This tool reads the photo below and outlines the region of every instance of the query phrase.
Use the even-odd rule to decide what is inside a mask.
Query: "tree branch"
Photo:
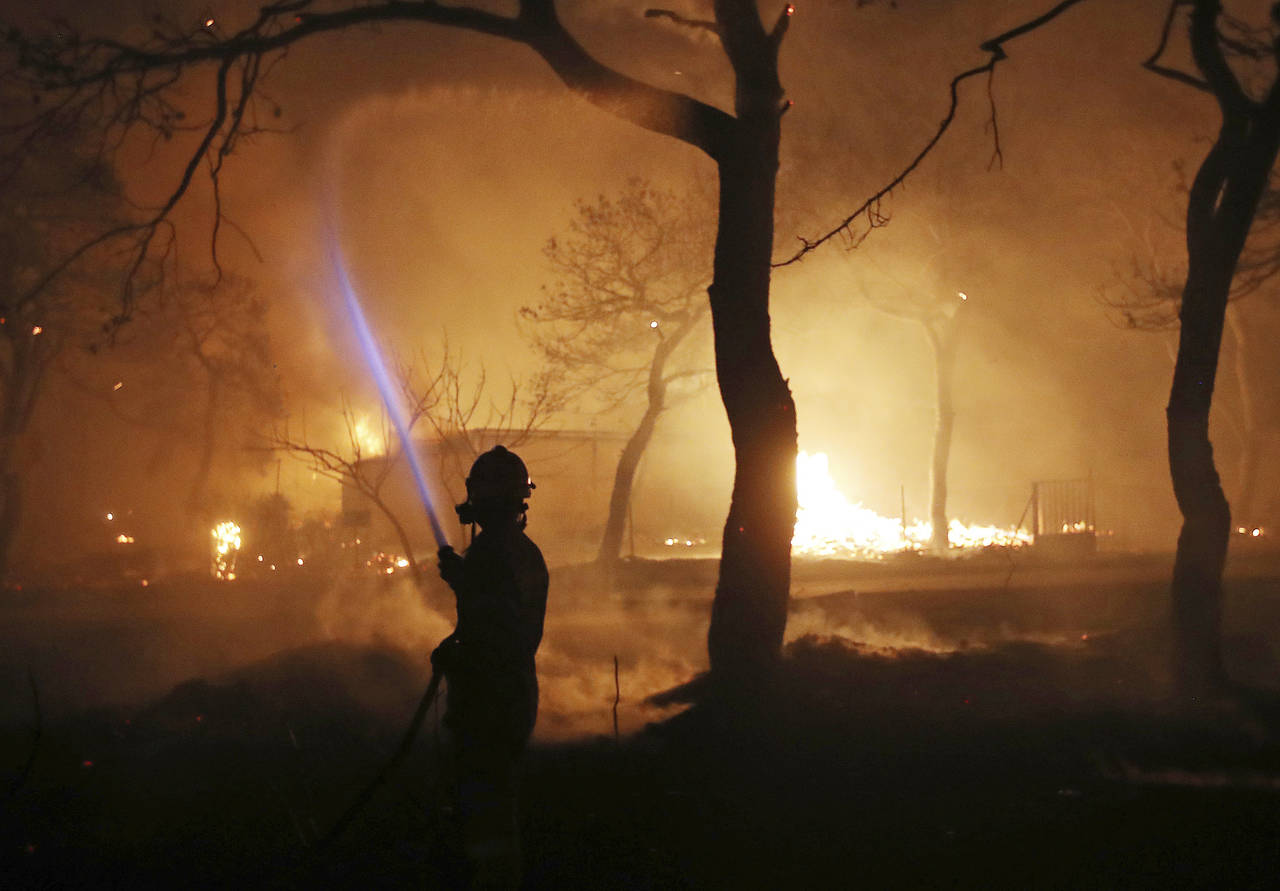
[[[1197,65],[1218,101],[1224,117],[1251,113],[1259,107],[1246,93],[1227,63],[1216,26],[1222,5],[1217,0],[1194,0],[1191,16],[1191,50]]]
[[[60,272],[92,246],[121,237],[133,237],[123,290],[123,318],[127,317],[134,283],[171,211],[188,192],[197,168],[206,164],[219,214],[213,229],[212,257],[217,267],[217,240],[221,210],[217,186],[222,163],[243,134],[260,130],[251,117],[261,78],[274,64],[264,59],[310,37],[367,24],[413,22],[459,28],[524,44],[540,56],[571,91],[607,112],[662,135],[678,139],[719,160],[737,123],[731,115],[690,97],[637,81],[597,61],[562,27],[553,0],[521,0],[516,16],[504,16],[468,6],[445,5],[431,0],[385,0],[322,12],[311,11],[309,0],[297,0],[262,7],[254,23],[226,37],[204,28],[188,31],[159,24],[148,41],[135,45],[108,39],[85,39],[73,33],[32,39],[11,28],[6,40],[17,61],[0,78],[49,99],[41,112],[19,122],[4,122],[3,132],[40,131],[56,114],[95,124],[102,132],[101,154],[114,152],[132,127],[148,127],[165,140],[176,132],[197,129],[183,123],[184,113],[174,99],[190,69],[212,63],[217,66],[214,112],[170,193],[144,221],[111,229],[75,251],[55,269]],[[228,79],[239,66],[239,96],[228,97]]]
[[[850,249],[855,248],[875,229],[887,223],[888,218],[881,211],[883,201],[914,172],[939,143],[954,121],[959,105],[958,91],[960,84],[969,79],[984,74],[993,75],[997,65],[1008,57],[1003,44],[1043,26],[1083,0],[1062,0],[1047,12],[982,43],[979,48],[990,55],[986,63],[960,72],[950,81],[948,110],[934,133],[923,147],[897,175],[863,202],[837,225],[826,233],[813,239],[799,238],[802,246],[786,259],[772,264],[775,269],[797,263],[808,254],[837,237],[847,237]],[[859,234],[854,234],[851,227],[860,219],[865,219],[867,228]],[[999,158],[998,130],[992,130],[997,141],[995,158]]]
[[[1188,73],[1162,65],[1159,61],[1167,49],[1178,8],[1188,5],[1188,0],[1170,0],[1170,2],[1162,28],[1159,43],[1151,55],[1142,62],[1142,67],[1158,75],[1208,93],[1213,93],[1212,87],[1204,80]]]

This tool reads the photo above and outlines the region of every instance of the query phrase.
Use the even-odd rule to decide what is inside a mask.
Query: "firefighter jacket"
[[[464,555],[460,577],[451,582],[457,598],[457,629],[432,656],[438,670],[443,670],[448,683],[448,702],[444,723],[460,734],[477,742],[520,749],[528,739],[536,719],[538,696],[535,656],[542,636],[549,581],[546,565],[538,546],[514,525],[505,528],[481,530]]]

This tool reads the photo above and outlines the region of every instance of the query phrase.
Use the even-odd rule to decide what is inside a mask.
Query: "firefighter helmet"
[[[519,456],[499,445],[477,457],[466,480],[468,501],[491,498],[504,498],[521,499],[528,498],[535,486],[530,479],[526,466]]]

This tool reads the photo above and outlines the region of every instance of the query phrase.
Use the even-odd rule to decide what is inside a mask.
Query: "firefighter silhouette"
[[[538,701],[535,655],[542,636],[549,577],[540,549],[524,532],[532,485],[524,461],[501,445],[477,457],[466,480],[467,501],[456,508],[462,522],[480,526],[463,557],[446,548],[439,553],[439,573],[454,591],[457,604],[457,629],[432,653],[432,664],[447,680],[447,703],[443,722],[451,733],[460,842],[469,874],[466,881],[474,887],[515,887],[521,881],[516,778],[517,764],[535,724]]]

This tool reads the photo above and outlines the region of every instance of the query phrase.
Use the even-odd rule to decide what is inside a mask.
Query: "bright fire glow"
[[[931,523],[913,519],[904,529],[901,519],[881,516],[860,504],[850,503],[838,489],[830,476],[828,456],[824,453],[809,454],[802,451],[797,457],[797,489],[799,506],[792,544],[793,554],[807,556],[850,557],[877,557],[900,551],[926,549],[931,536]],[[982,525],[968,525],[952,518],[948,530],[951,548],[975,549],[991,546],[1018,546],[1031,543],[1033,537],[1029,533],[1014,529]]]
[[[116,541],[121,544],[127,544],[134,543],[135,539],[133,536],[121,533],[116,537]]]
[[[235,579],[235,564],[242,544],[241,529],[233,520],[218,523],[211,532],[213,543],[213,556],[212,571],[215,578],[230,581]]]
[[[352,434],[363,457],[370,457],[384,454],[387,449],[386,437],[383,432],[379,432],[367,416],[362,416],[356,420],[352,430]]]

